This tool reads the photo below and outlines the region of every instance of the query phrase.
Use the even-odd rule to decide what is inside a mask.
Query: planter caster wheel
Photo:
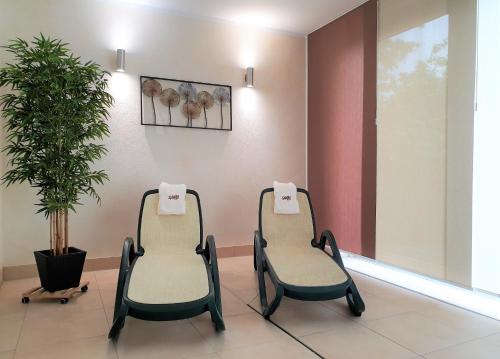
[[[88,290],[88,286],[86,285],[82,287],[81,288],[81,292],[87,292]]]
[[[61,305],[62,304],[64,304],[68,303],[69,300],[66,298],[64,298],[60,300]]]
[[[24,304],[30,303],[28,302],[30,301],[29,297],[22,297],[21,303],[22,302]]]

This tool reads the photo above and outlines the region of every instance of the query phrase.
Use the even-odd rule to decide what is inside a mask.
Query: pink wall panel
[[[308,42],[308,185],[315,208],[318,231],[328,228],[333,231],[341,248],[356,253],[374,258],[375,220],[376,130],[374,125],[376,96],[376,84],[375,80],[376,66],[376,1],[371,1],[309,35]]]
[[[362,254],[375,259],[376,221],[376,183],[377,161],[377,136],[375,120],[376,120],[376,70],[377,64],[376,60],[377,42],[377,5],[376,0],[372,0],[364,5],[364,20],[363,24],[364,30],[364,77],[363,100],[363,123],[362,182],[362,201],[361,205],[362,217],[361,221],[362,225]]]

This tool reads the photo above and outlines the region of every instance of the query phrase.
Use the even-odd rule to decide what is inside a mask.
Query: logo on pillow
[[[280,198],[283,200],[291,201],[289,200],[291,200],[291,196],[289,195],[285,195]]]
[[[168,198],[170,200],[179,200],[179,195],[177,194],[173,195],[169,195]]]

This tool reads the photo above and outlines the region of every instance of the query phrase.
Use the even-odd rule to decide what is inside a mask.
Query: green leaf
[[[30,43],[20,38],[9,41],[2,49],[13,54],[14,61],[0,69],[0,86],[6,86],[12,90],[0,96],[0,111],[5,119],[6,143],[2,150],[8,158],[8,168],[1,178],[1,182],[8,187],[16,183],[27,182],[36,188],[39,201],[36,205],[39,212],[47,216],[61,210],[69,210],[74,211],[82,196],[89,196],[100,203],[101,199],[98,194],[95,186],[102,185],[109,179],[104,171],[91,168],[108,152],[101,141],[110,134],[107,120],[110,116],[108,111],[114,100],[107,90],[107,72],[92,60],[82,63],[80,57],[74,55],[65,43],[58,39],[52,39],[40,33]]]

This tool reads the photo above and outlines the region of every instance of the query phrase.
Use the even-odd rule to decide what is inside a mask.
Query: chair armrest
[[[261,253],[262,249],[267,247],[267,243],[262,237],[259,231],[258,230],[254,231],[254,245],[257,252]]]
[[[213,235],[207,235],[205,243],[205,247],[204,254],[207,259],[210,263],[215,262],[216,266],[217,264],[217,259],[216,252],[215,239]]]
[[[131,237],[127,237],[124,242],[123,246],[122,255],[121,259],[120,270],[124,269],[126,270],[129,268],[136,256],[133,239]]]
[[[320,243],[317,242],[313,239],[311,243],[313,247],[319,248],[324,251],[325,251],[325,247],[327,240],[330,247],[332,252],[332,257],[343,269],[344,267],[343,262],[333,233],[329,230],[324,230],[321,235],[319,242]]]

